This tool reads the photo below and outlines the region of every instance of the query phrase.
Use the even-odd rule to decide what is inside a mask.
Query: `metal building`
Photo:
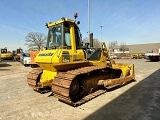
[[[149,43],[147,44],[140,44],[126,45],[126,51],[124,53],[131,53],[129,54],[136,53],[145,53],[150,50],[153,50],[154,51],[159,49],[160,47],[160,43]],[[116,46],[115,48],[114,46],[114,52],[112,53],[123,53],[121,49],[120,46]]]

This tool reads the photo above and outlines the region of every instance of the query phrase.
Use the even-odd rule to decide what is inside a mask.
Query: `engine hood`
[[[59,49],[57,50],[46,50],[40,51],[36,57],[35,58],[35,62],[38,63],[53,63],[52,59],[53,59],[54,56],[54,62],[59,62],[59,58],[60,50]]]

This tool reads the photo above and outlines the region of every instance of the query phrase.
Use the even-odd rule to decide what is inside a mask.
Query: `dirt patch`
[[[0,63],[0,67],[8,67],[12,65],[5,63]]]
[[[59,101],[53,96],[47,97],[52,93],[40,94],[32,90],[28,85],[26,81],[26,77],[28,73],[32,68],[23,66],[17,62],[7,62],[12,66],[5,67],[0,67],[0,76],[1,74],[0,82],[1,86],[0,87],[0,119],[7,120],[20,120],[24,119],[29,120],[35,119],[34,120],[76,120],[74,119],[80,120],[85,119],[89,120],[96,119],[100,120],[107,119],[117,120],[139,119],[143,120],[150,119],[160,119],[158,111],[160,111],[160,80],[159,82],[160,74],[160,66],[159,62],[147,62],[143,59],[119,59],[115,62],[126,63],[132,63],[135,65],[135,69],[136,81],[128,84],[116,89],[111,90],[100,96],[78,107],[72,107]],[[10,69],[7,72],[2,69]]]
[[[9,71],[11,69],[0,69],[0,71]]]

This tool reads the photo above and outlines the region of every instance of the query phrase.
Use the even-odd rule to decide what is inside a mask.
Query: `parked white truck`
[[[20,53],[20,61],[22,65],[26,66],[30,66],[30,56],[29,51],[25,50],[21,50],[23,51]]]
[[[147,60],[154,61],[159,61],[160,59],[160,47],[159,49],[149,50],[148,50],[146,54],[145,52],[145,57]]]

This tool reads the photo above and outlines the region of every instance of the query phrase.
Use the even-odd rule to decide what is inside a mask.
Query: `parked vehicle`
[[[40,66],[34,61],[36,60],[34,60],[37,55],[39,52],[39,50],[32,50],[28,53],[30,53],[30,64],[32,68],[35,68]]]
[[[134,53],[136,54],[131,54],[131,58],[134,59],[140,59],[145,58],[144,55],[145,54],[139,53]]]
[[[20,61],[20,57],[22,50],[23,49],[19,48],[17,49],[15,50],[17,51],[13,51],[14,56],[14,60],[21,62]]]
[[[12,60],[13,58],[13,56],[11,52],[7,50],[6,46],[5,48],[1,48],[0,52],[1,50],[1,59],[4,60]]]
[[[29,51],[25,51],[21,50],[23,51],[19,54],[21,54],[20,57],[20,61],[22,65],[26,66],[30,66],[30,56]]]
[[[149,50],[148,50],[146,54],[145,52],[145,57],[147,60],[154,61],[159,61],[160,59],[160,47],[159,49]]]

